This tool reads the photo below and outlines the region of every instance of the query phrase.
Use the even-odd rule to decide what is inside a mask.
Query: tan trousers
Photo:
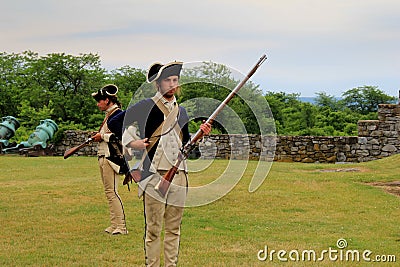
[[[106,197],[108,201],[110,213],[111,226],[114,228],[118,228],[122,230],[126,230],[126,226],[124,210],[122,201],[118,193],[119,176],[115,172],[110,165],[105,157],[99,157],[98,162],[99,162],[100,172],[102,180],[104,187]]]
[[[186,197],[187,177],[184,172],[181,172],[174,177],[173,185],[171,185],[166,197],[166,201],[160,201],[153,197],[154,191],[154,183],[150,183],[146,188],[144,195],[144,200],[145,222],[146,226],[144,239],[145,243],[146,266],[160,266],[161,262],[161,234],[164,221],[164,266],[176,266],[178,260],[180,236],[180,227],[184,209],[183,205]],[[179,201],[182,205],[175,206],[168,202],[170,199],[172,203],[177,203],[177,199],[182,199]],[[175,187],[174,184],[178,184],[182,187]]]

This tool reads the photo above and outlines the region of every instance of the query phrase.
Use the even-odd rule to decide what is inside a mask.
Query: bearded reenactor
[[[151,65],[147,74],[147,81],[154,84],[157,91],[154,97],[142,100],[127,109],[125,114],[121,113],[111,120],[110,127],[121,128],[117,123],[121,121],[120,117],[124,117],[125,126],[129,126],[123,134],[123,143],[126,147],[144,151],[144,155],[138,166],[138,174],[133,177],[138,184],[139,197],[143,196],[145,221],[145,232],[144,241],[146,266],[161,266],[161,234],[164,223],[164,266],[176,266],[178,259],[181,229],[181,222],[183,214],[187,191],[188,182],[186,162],[182,162],[165,197],[159,195],[155,187],[162,177],[173,165],[177,158],[180,149],[190,138],[188,127],[189,118],[185,109],[177,104],[175,95],[178,95],[180,89],[179,84],[180,74],[183,62],[172,62],[164,65],[159,63]],[[207,134],[211,131],[211,124],[203,123],[200,128]],[[136,129],[131,125],[138,125]]]

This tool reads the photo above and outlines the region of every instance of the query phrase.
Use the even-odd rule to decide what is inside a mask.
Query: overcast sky
[[[176,60],[188,62],[199,61],[211,61],[224,64],[245,73],[252,67],[262,54],[268,54],[268,59],[251,79],[265,91],[299,93],[303,96],[314,96],[318,92],[324,92],[330,95],[340,96],[343,92],[355,87],[366,85],[377,86],[387,94],[397,97],[400,86],[400,0],[216,0],[182,1],[174,0],[164,1],[148,0],[144,1],[130,0],[0,0],[2,12],[0,19],[0,52],[17,53],[30,50],[43,55],[62,52],[74,55],[82,53],[97,53],[100,57],[104,68],[113,69],[128,65],[145,70],[154,61],[165,62]]]

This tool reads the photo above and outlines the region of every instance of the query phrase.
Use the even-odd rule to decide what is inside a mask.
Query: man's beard
[[[176,91],[176,88],[172,88],[174,89],[171,89],[165,92],[163,96],[167,98],[172,98],[174,95]]]

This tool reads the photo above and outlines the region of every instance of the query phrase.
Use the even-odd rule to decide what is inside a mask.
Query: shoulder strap
[[[166,118],[167,118],[170,112],[162,102],[161,104],[161,98],[157,97],[158,96],[154,96],[151,98],[153,101],[157,106],[163,113]]]
[[[151,98],[157,106],[163,113],[166,118],[158,127],[153,133],[149,139],[152,139],[149,146],[148,145],[146,149],[148,153],[151,149],[157,142],[161,136],[169,132],[174,128],[177,123],[177,118],[179,111],[179,107],[175,106],[173,110],[170,112],[160,100],[160,99],[155,96]],[[168,127],[168,126],[172,127],[168,130],[163,133],[164,126]],[[171,125],[175,123],[173,126]]]
[[[163,132],[166,133],[164,134],[169,133],[174,127],[175,132],[179,135],[180,139],[183,140],[183,135],[180,128],[178,124],[178,120],[180,109],[179,105],[175,105],[172,111],[170,112],[166,107],[166,106],[161,103],[161,99],[156,96],[155,95],[152,99],[163,113],[166,118],[165,123],[166,126],[171,126],[169,130]],[[172,123],[174,123],[173,125],[172,127]]]
[[[175,129],[179,134],[180,139],[182,140],[182,134],[181,132],[178,124],[179,106],[177,105],[173,108],[171,112],[166,108],[164,104],[160,101],[161,99],[155,96],[151,98],[157,106],[163,113],[166,118],[157,128],[149,138],[149,141],[151,138],[151,140],[150,144],[146,147],[146,152],[144,152],[140,163],[141,167],[143,163],[147,153],[151,150],[160,138],[163,135],[167,134],[171,131]],[[164,126],[169,127],[171,127],[163,132]]]
[[[100,132],[105,123],[106,123],[108,119],[115,111],[119,109],[120,108],[116,107],[109,112],[108,113],[105,117],[98,131],[99,132]]]

